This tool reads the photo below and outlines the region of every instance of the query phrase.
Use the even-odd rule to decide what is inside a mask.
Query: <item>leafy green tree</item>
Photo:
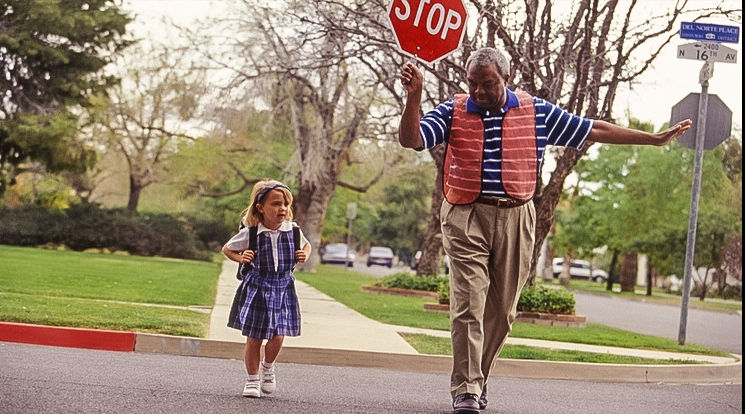
[[[569,211],[564,211],[558,215],[559,231],[553,242],[570,245],[581,254],[598,247],[605,246],[612,252],[619,252],[623,255],[641,253],[648,256],[650,266],[661,274],[684,274],[685,249],[693,167],[693,152],[674,142],[664,147],[601,146],[595,159],[581,160],[576,169],[582,183],[589,183]],[[728,242],[741,233],[741,181],[732,182],[727,173],[726,165],[737,165],[733,160],[727,161],[725,154],[737,154],[737,150],[723,146],[705,153],[704,160],[699,226],[696,250],[696,266],[719,268],[722,264],[722,252]],[[631,127],[650,128],[633,120]]]
[[[95,159],[93,150],[74,141],[73,137],[77,127],[77,118],[69,108],[88,105],[90,97],[103,92],[118,81],[116,77],[105,73],[103,69],[114,56],[131,43],[123,38],[130,19],[121,9],[121,5],[109,0],[10,0],[2,3],[0,18],[0,89],[4,97],[0,110],[0,196],[14,180],[16,176],[24,171],[23,164],[32,161],[40,162],[51,172],[70,170],[78,172],[90,167]]]
[[[374,225],[372,233],[376,244],[390,246],[399,257],[410,257],[419,249],[423,242],[427,224],[426,220],[430,209],[430,199],[434,182],[433,176],[434,172],[430,168],[425,169],[421,166],[417,168],[412,168],[399,175],[397,180],[389,183],[385,188],[386,201],[377,207],[377,221]]]

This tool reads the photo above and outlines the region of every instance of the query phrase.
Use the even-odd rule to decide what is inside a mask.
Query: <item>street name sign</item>
[[[737,50],[724,46],[718,43],[710,42],[696,42],[687,44],[679,45],[677,49],[677,57],[681,59],[686,59],[703,61],[731,63],[737,63]]]
[[[739,43],[739,36],[740,28],[737,26],[730,26],[691,22],[681,22],[680,37],[684,39],[689,39],[714,42]]]
[[[392,0],[389,5],[387,17],[395,38],[400,50],[405,54],[430,64],[440,60],[461,47],[463,39],[465,35],[468,16],[467,10],[462,0]]]

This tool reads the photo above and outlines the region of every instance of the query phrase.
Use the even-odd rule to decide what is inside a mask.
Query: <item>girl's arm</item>
[[[228,249],[226,244],[222,249],[223,254],[229,259],[235,262],[242,263],[240,264],[250,263],[253,259],[254,255],[254,251],[249,250],[245,250],[241,252]]]
[[[311,245],[308,241],[303,247],[302,249],[295,252],[295,257],[298,263],[303,263],[307,260],[311,253],[312,249]]]

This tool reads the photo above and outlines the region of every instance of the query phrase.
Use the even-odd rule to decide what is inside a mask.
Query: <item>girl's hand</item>
[[[250,250],[244,250],[241,254],[239,263],[244,264],[251,263],[254,257],[255,252]]]
[[[307,253],[303,250],[298,250],[296,251],[295,252],[295,257],[297,262],[300,263],[304,263],[307,259]]]

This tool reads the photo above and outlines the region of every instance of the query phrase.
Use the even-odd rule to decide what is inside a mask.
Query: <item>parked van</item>
[[[593,280],[597,282],[606,282],[609,276],[607,272],[599,268],[593,269],[590,262],[585,260],[572,260],[569,271],[571,279],[578,279]],[[553,258],[553,275],[556,279],[564,269],[564,258]]]

